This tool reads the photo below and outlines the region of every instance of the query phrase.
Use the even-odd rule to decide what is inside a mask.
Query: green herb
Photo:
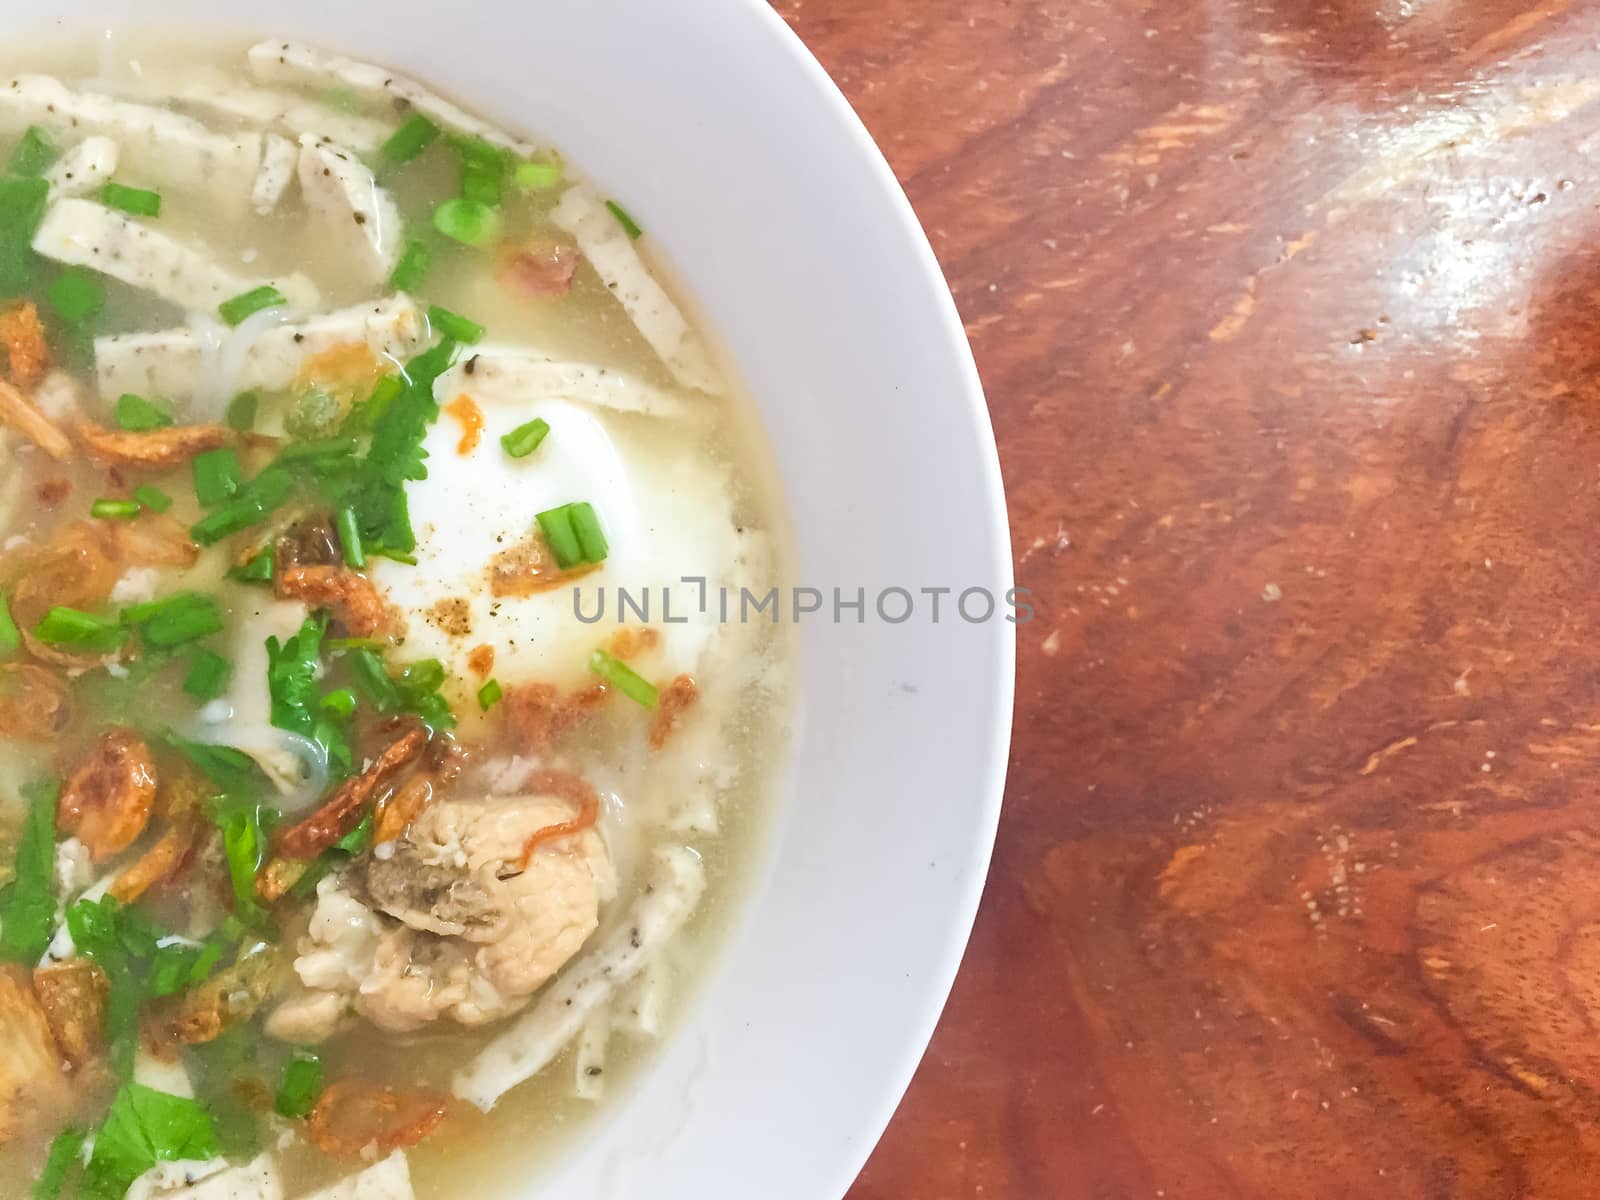
[[[501,443],[506,453],[515,460],[526,457],[538,448],[550,431],[548,423],[541,418],[535,418],[501,437]]]
[[[62,606],[57,606],[50,609],[35,628],[35,636],[46,643],[99,654],[109,654],[119,649],[125,639],[125,631],[118,623],[82,611]]]
[[[275,1100],[275,1109],[282,1116],[292,1119],[304,1118],[310,1113],[323,1089],[324,1083],[324,1070],[320,1056],[308,1051],[296,1051],[286,1066]]]
[[[106,205],[137,216],[156,217],[161,213],[162,195],[152,190],[135,188],[109,181],[100,190],[100,199]]]
[[[124,609],[121,614],[123,624],[139,627],[143,643],[149,647],[167,650],[223,630],[223,622],[219,606],[214,598],[197,592],[180,592],[164,598]]]
[[[562,165],[558,162],[529,161],[517,165],[514,171],[513,178],[517,186],[525,190],[543,190],[554,186],[561,181],[563,170]]]
[[[220,506],[190,528],[191,537],[203,545],[210,545],[228,536],[258,523],[287,500],[293,489],[293,478],[287,470],[271,465],[243,487],[234,499]]]
[[[98,278],[83,268],[69,267],[62,271],[50,285],[47,293],[49,301],[59,316],[70,324],[77,324],[98,312],[104,305],[106,297],[104,288]]]
[[[572,526],[581,548],[584,562],[592,564],[603,562],[608,555],[609,546],[595,510],[589,502],[578,502],[569,506]]]
[[[259,403],[259,395],[254,390],[237,393],[230,402],[225,417],[226,424],[232,429],[239,432],[248,432],[254,429],[257,418]]]
[[[596,649],[590,656],[589,669],[610,686],[615,688],[646,708],[656,708],[659,702],[659,693],[657,688],[635,672],[623,662],[604,650]]]
[[[496,679],[490,679],[477,691],[477,698],[481,710],[487,711],[503,698],[503,689]]]
[[[463,158],[460,165],[460,194],[467,200],[491,207],[499,205],[503,199],[504,181],[504,171],[503,160],[497,156],[494,160],[475,158]]]
[[[345,563],[353,569],[361,569],[366,566],[366,562],[358,520],[353,508],[346,506],[339,509],[336,515],[336,527]]]
[[[264,913],[256,893],[257,876],[267,857],[268,832],[276,820],[276,811],[259,805],[243,805],[229,812],[221,822],[224,851],[233,892],[235,912],[245,921],[257,920]]]
[[[232,448],[224,447],[197,454],[191,464],[192,475],[196,496],[203,507],[213,507],[236,495],[242,483],[242,468],[236,452]]]
[[[30,244],[42,217],[48,200],[48,185],[42,177],[0,179],[0,293],[12,295],[26,291],[32,285],[36,275],[38,259]]]
[[[31,125],[26,130],[8,160],[6,171],[12,176],[33,177],[41,176],[60,157],[60,151],[50,140],[45,130],[36,125]]]
[[[287,304],[286,298],[273,285],[263,285],[220,303],[217,310],[223,321],[230,326],[235,326],[256,312],[269,308]]]
[[[340,718],[348,718],[353,715],[358,703],[355,692],[347,687],[330,692],[319,701],[322,709]]]
[[[608,555],[609,547],[596,513],[589,502],[575,502],[537,514],[536,520],[560,567],[565,570],[578,565],[603,562]]]
[[[0,909],[0,959],[32,965],[38,961],[51,940],[55,920],[54,873],[55,820],[59,788],[52,782],[35,782],[22,789],[28,806],[15,857],[13,878]]]
[[[431,253],[427,245],[419,239],[409,238],[406,242],[402,253],[390,277],[390,287],[396,291],[411,292],[420,287],[427,275],[430,267]]]
[[[115,419],[121,429],[134,432],[144,432],[172,425],[173,417],[164,409],[136,394],[126,393],[120,396],[115,407]]]
[[[439,135],[438,127],[421,115],[414,114],[385,141],[380,151],[384,158],[395,164],[407,163],[418,157]]]
[[[446,678],[442,664],[436,659],[423,659],[409,664],[392,678],[399,695],[400,708],[415,714],[434,729],[450,729],[456,725],[455,717],[447,702],[440,693]]]
[[[10,611],[9,601],[5,593],[0,593],[0,658],[6,658],[15,653],[22,645],[21,633]]]
[[[271,722],[274,726],[309,737],[327,752],[330,764],[336,770],[348,770],[351,764],[351,751],[343,734],[322,710],[316,681],[320,672],[321,644],[328,624],[325,618],[308,619],[295,636],[282,644],[274,637],[267,639],[269,693],[271,698]]]
[[[274,577],[274,553],[271,545],[262,549],[243,565],[229,568],[228,577],[242,583],[256,584],[271,583]]]
[[[373,813],[369,811],[357,826],[334,844],[334,848],[346,854],[354,856],[363,852],[371,846],[374,834],[375,820]]]
[[[118,1093],[96,1138],[84,1180],[91,1194],[121,1197],[134,1179],[162,1161],[205,1160],[219,1156],[221,1152],[210,1117],[196,1101],[171,1095],[130,1081]]]
[[[351,661],[357,681],[368,699],[381,715],[397,711],[400,706],[400,694],[378,654],[370,648],[357,648],[351,656]]]
[[[444,336],[466,344],[475,343],[483,337],[485,330],[483,326],[438,305],[431,305],[428,311],[429,324]]]
[[[144,484],[135,489],[133,495],[136,501],[145,508],[153,512],[160,513],[167,511],[172,503],[172,498],[160,489],[150,484]]]
[[[621,225],[631,240],[637,240],[642,234],[642,230],[631,215],[619,204],[611,200],[606,200],[606,206]]]
[[[479,201],[465,198],[455,198],[442,203],[434,209],[433,223],[438,232],[455,241],[472,246],[483,246],[494,240],[501,231],[501,218],[498,210]]]
[[[78,1161],[86,1138],[86,1131],[75,1128],[67,1128],[58,1133],[51,1143],[45,1164],[33,1188],[32,1200],[59,1200],[69,1175]]]
[[[139,515],[141,507],[137,500],[125,499],[99,498],[92,502],[90,509],[91,517],[98,519],[132,519]]]
[[[232,672],[232,666],[226,658],[206,648],[199,648],[191,655],[183,686],[186,693],[202,701],[209,701],[217,698],[226,691]]]
[[[272,785],[260,768],[250,756],[233,748],[189,741],[169,732],[164,736],[168,744],[181,753],[225,793],[236,796],[248,796],[265,793]]]

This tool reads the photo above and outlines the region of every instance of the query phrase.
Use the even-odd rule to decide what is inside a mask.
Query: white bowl
[[[506,124],[552,140],[644,219],[734,355],[762,409],[797,528],[799,585],[876,592],[885,587],[1011,588],[1009,534],[993,436],[964,332],[931,250],[889,168],[838,91],[784,23],[761,0],[568,0],[564,4],[505,0],[283,0],[252,8],[206,0],[58,0],[35,11],[56,31],[156,25],[295,36],[403,68]],[[927,1043],[954,976],[980,896],[998,815],[1010,730],[1015,631],[1003,618],[969,625],[944,600],[937,624],[924,594],[910,622],[806,623],[802,694],[791,785],[757,886],[690,1014],[638,1086],[526,1190],[531,1198],[833,1200],[847,1189],[891,1115]],[[240,28],[270,11],[271,27]]]

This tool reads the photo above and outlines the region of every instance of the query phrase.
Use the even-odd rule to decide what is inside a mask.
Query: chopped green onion
[[[70,1173],[79,1160],[87,1135],[84,1130],[76,1128],[66,1128],[56,1135],[50,1145],[45,1164],[33,1186],[32,1200],[59,1200]]]
[[[367,546],[363,548],[369,556],[384,558],[407,565],[416,566],[418,561],[415,555],[380,545]]]
[[[460,167],[460,193],[465,199],[489,206],[498,206],[503,198],[503,160],[469,157],[462,160]]]
[[[32,248],[32,238],[42,218],[48,199],[49,188],[44,178],[0,178],[0,294],[13,295],[33,287],[38,268],[38,257]]]
[[[518,187],[527,190],[538,190],[547,189],[557,184],[562,177],[562,165],[558,162],[529,161],[517,165],[513,174],[514,181]]]
[[[501,438],[501,443],[508,456],[517,459],[524,458],[537,449],[549,432],[550,428],[547,422],[541,418],[535,418],[512,431]]]
[[[230,326],[236,326],[247,317],[266,308],[287,304],[285,297],[273,285],[263,285],[222,302],[218,307],[219,316]]]
[[[401,164],[415,160],[438,136],[440,131],[430,120],[418,114],[414,114],[385,141],[380,152],[390,163]]]
[[[373,813],[369,811],[359,824],[349,833],[334,843],[334,848],[350,855],[360,854],[370,847],[373,837],[375,823]]]
[[[433,224],[438,231],[453,240],[470,246],[482,246],[495,239],[500,232],[501,220],[499,213],[493,208],[480,202],[463,198],[444,201],[434,209]]]
[[[121,611],[122,625],[140,627],[143,640],[147,646],[159,649],[169,649],[221,631],[223,623],[219,607],[215,599],[197,592],[180,592],[158,600],[131,606]]]
[[[304,1118],[311,1112],[323,1089],[324,1070],[320,1057],[311,1051],[298,1050],[286,1065],[275,1100],[275,1109],[279,1115],[292,1119]]]
[[[137,500],[99,498],[92,503],[90,511],[93,518],[100,519],[132,519],[139,515],[141,507]]]
[[[348,688],[342,688],[329,693],[321,699],[321,706],[325,711],[342,718],[347,718],[354,714],[357,704],[357,698],[353,690]]]
[[[582,549],[572,524],[571,505],[565,505],[536,514],[536,520],[557,561],[558,566],[564,570],[583,562]]]
[[[52,306],[65,321],[75,324],[93,315],[103,307],[106,297],[103,285],[93,274],[82,268],[71,267],[62,271],[49,286],[48,297]]]
[[[233,449],[225,447],[198,454],[192,461],[191,468],[195,492],[202,506],[213,507],[236,495],[241,485],[243,471],[237,455]]]
[[[57,606],[50,609],[35,628],[35,636],[42,641],[52,645],[66,646],[94,653],[108,654],[118,649],[125,639],[126,632],[118,623],[78,610],[62,606]]]
[[[203,545],[209,545],[257,523],[286,500],[293,488],[293,480],[289,472],[269,467],[248,484],[235,499],[221,506],[190,528],[191,538]]]
[[[4,593],[0,593],[0,659],[15,653],[21,646],[21,634],[10,611],[8,599]]]
[[[496,679],[490,679],[478,690],[477,697],[481,710],[487,711],[500,701],[503,696],[503,689]]]
[[[133,432],[144,432],[172,425],[174,420],[167,411],[141,396],[126,392],[118,398],[115,408],[115,418],[120,428]]]
[[[631,240],[637,240],[642,234],[642,230],[630,214],[619,204],[611,200],[606,200],[606,205],[621,225]]]
[[[227,659],[211,650],[202,647],[193,651],[183,685],[184,692],[204,702],[215,699],[226,691],[233,668]]]
[[[145,508],[156,513],[164,512],[172,505],[172,498],[160,489],[150,484],[144,484],[136,488],[133,493],[134,499]]]
[[[598,648],[590,656],[589,669],[607,683],[646,708],[656,708],[659,701],[659,690],[616,657]]]
[[[443,335],[464,343],[474,343],[481,339],[485,331],[483,326],[438,305],[431,305],[428,310],[428,318],[431,326],[436,329]]]
[[[274,553],[271,545],[262,549],[244,564],[232,568],[227,572],[230,578],[243,583],[270,583],[274,577]]]
[[[411,292],[420,287],[427,275],[430,265],[431,253],[427,245],[419,239],[411,238],[406,241],[404,249],[390,277],[390,287],[397,291]]]
[[[229,404],[225,419],[228,426],[238,432],[247,432],[252,431],[256,423],[259,404],[259,394],[253,391],[246,391],[237,394]]]
[[[109,181],[100,191],[100,199],[104,204],[134,215],[152,217],[159,216],[162,204],[162,196],[155,191],[130,187]]]
[[[580,545],[584,561],[592,564],[604,561],[608,554],[609,547],[595,510],[589,502],[578,502],[570,506],[572,526]]]
[[[381,714],[387,714],[399,708],[401,701],[399,690],[379,655],[370,648],[360,647],[350,656],[357,680],[369,699]]]
[[[50,140],[44,129],[33,124],[27,128],[7,163],[7,173],[14,176],[33,177],[42,175],[60,156],[60,151]]]
[[[354,569],[365,568],[366,562],[358,520],[354,509],[348,506],[339,509],[336,515],[336,527],[346,565]]]

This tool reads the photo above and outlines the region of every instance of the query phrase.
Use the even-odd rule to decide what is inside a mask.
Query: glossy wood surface
[[[1600,7],[1562,0],[1014,0],[781,0],[780,9],[847,92],[904,182],[950,278],[989,393],[1011,505],[1019,583],[1034,590],[1040,617],[1020,631],[1017,729],[1005,816],[984,908],[949,1010],[911,1092],[851,1200],[1593,1198],[1600,1191],[1600,258]]]

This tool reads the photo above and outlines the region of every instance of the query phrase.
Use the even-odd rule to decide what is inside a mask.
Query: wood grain
[[[989,391],[1011,506],[1019,583],[1034,589],[1039,619],[1020,630],[1017,731],[1001,842],[974,941],[942,1027],[895,1123],[851,1195],[856,1200],[1592,1198],[1600,1185],[1600,409],[1600,8],[1566,0],[1208,0],[873,0],[785,0],[778,6],[841,84],[897,168],[948,273]]]

